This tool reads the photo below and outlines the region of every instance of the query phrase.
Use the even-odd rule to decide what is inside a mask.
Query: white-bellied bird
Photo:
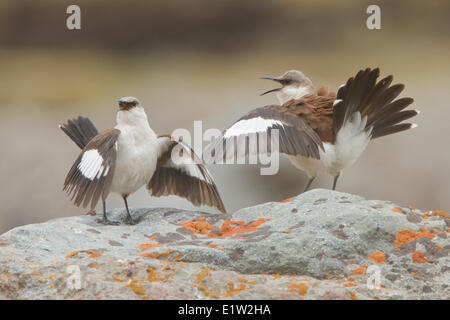
[[[145,184],[151,196],[158,196],[176,195],[187,199],[196,206],[206,205],[215,207],[222,212],[226,211],[215,184],[209,172],[190,147],[179,141],[174,141],[170,135],[157,136],[149,125],[146,113],[136,98],[132,97],[124,97],[119,100],[119,109],[117,113],[117,126],[99,133],[89,118],[79,117],[59,126],[82,150],[66,177],[64,184],[64,189],[70,195],[75,205],[85,207],[89,205],[93,209],[101,198],[103,205],[103,218],[99,222],[107,224],[116,224],[107,219],[106,206],[105,202],[110,192],[114,192],[122,196],[125,204],[126,214],[126,223],[131,224],[137,223],[131,217],[126,198]],[[172,157],[172,153],[177,154],[176,160]]]

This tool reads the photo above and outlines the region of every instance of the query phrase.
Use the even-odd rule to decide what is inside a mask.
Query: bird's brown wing
[[[214,181],[206,167],[203,164],[199,157],[197,157],[192,149],[184,143],[173,140],[170,135],[162,135],[158,137],[159,147],[159,155],[156,170],[148,184],[147,188],[152,196],[158,197],[162,196],[175,195],[182,197],[186,199],[196,206],[205,205],[215,207],[222,212],[226,212],[225,208]]]
[[[293,113],[286,107],[277,105],[269,105],[261,108],[254,109],[234,123],[210,144],[204,151],[204,158],[207,163],[221,163],[226,162],[230,159],[245,157],[251,154],[258,154],[272,152],[272,146],[275,150],[288,155],[299,155],[319,159],[319,148],[324,148],[318,135],[308,124],[301,115]],[[278,139],[272,139],[274,129],[278,131]]]
[[[116,129],[108,129],[98,134],[85,146],[68,173],[64,183],[64,190],[68,193],[76,206],[81,206],[85,207],[90,203],[91,209],[94,209],[100,198],[105,199],[109,193],[110,188],[114,174],[117,153],[116,142],[121,130]]]

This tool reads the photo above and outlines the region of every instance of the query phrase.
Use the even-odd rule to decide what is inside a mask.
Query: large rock
[[[98,224],[94,216],[81,216],[51,220],[45,223],[23,226],[14,229],[0,236],[0,298],[11,299],[226,299],[449,299],[450,242],[448,238],[450,223],[446,214],[440,211],[424,212],[414,209],[399,207],[389,202],[365,200],[359,196],[317,189],[280,203],[267,203],[226,215],[162,208],[133,209],[132,216],[140,218],[137,225],[106,226]],[[111,219],[121,221],[125,215],[122,209],[109,212]]]

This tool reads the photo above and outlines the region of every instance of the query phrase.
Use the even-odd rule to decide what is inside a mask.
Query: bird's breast
[[[149,182],[156,168],[157,160],[157,140],[156,135],[153,131],[149,132],[140,132],[136,130],[121,130],[116,146],[117,148],[117,157],[112,187],[112,191],[122,194],[129,194],[134,192],[141,187]]]

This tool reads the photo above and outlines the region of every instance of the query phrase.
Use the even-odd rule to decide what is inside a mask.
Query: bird
[[[309,179],[303,191],[307,191],[316,177],[323,172],[334,176],[332,189],[335,190],[338,179],[344,169],[353,165],[362,154],[371,140],[377,138],[417,127],[416,123],[404,123],[402,122],[419,114],[419,110],[403,110],[415,101],[409,97],[397,98],[406,86],[402,84],[391,84],[394,76],[390,75],[379,80],[380,68],[366,68],[360,70],[339,87],[337,93],[330,91],[324,85],[317,90],[311,80],[298,70],[290,70],[278,77],[264,77],[260,78],[277,82],[282,86],[260,94],[276,93],[280,105],[269,105],[252,110],[231,125],[209,145],[204,153],[207,163],[218,163],[229,157],[235,149],[218,152],[234,139],[240,141],[253,134],[267,134],[269,137],[274,129],[278,129],[279,137],[276,151],[286,155],[293,165],[307,174]],[[238,153],[248,155],[250,150],[258,150],[249,146],[238,145]]]
[[[205,205],[215,207],[224,214],[226,211],[214,181],[207,169],[189,146],[181,141],[177,141],[170,135],[157,135],[150,127],[146,113],[136,97],[124,97],[118,100],[119,107],[116,118],[116,126],[99,133],[92,121],[85,117],[80,116],[60,126],[63,132],[82,150],[69,171],[64,182],[63,190],[67,192],[76,206],[90,206],[93,211],[101,197],[103,206],[103,217],[97,222],[111,225],[119,223],[108,220],[106,209],[106,199],[111,192],[119,194],[123,199],[126,211],[125,224],[136,224],[130,214],[127,197],[145,185],[151,195],[157,197],[171,195],[177,195],[187,199],[196,206]]]

